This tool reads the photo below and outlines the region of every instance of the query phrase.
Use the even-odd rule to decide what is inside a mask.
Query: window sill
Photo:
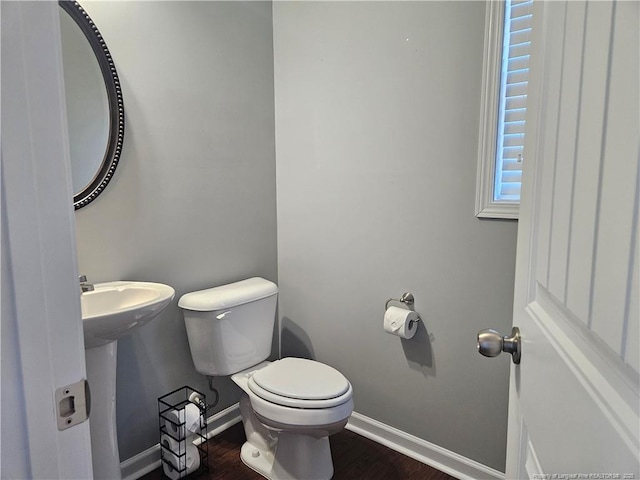
[[[476,217],[481,218],[516,219],[517,221],[519,213],[519,203],[497,203],[493,202],[486,205],[481,208],[477,208],[475,213]]]

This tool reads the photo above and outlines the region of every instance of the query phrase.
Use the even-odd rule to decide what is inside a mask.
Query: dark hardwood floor
[[[334,465],[334,480],[456,480],[455,478],[363,437],[347,430],[330,437],[331,447]],[[211,480],[260,480],[264,478],[244,465],[240,459],[240,448],[245,440],[244,432],[240,423],[208,441],[209,457],[209,474],[199,476],[191,475],[189,479],[196,478]],[[142,477],[142,480],[157,480],[165,478],[160,468]]]

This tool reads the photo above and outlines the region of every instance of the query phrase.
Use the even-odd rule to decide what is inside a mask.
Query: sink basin
[[[92,348],[115,341],[132,330],[145,324],[162,312],[174,297],[175,293],[173,288],[165,284],[145,282],[116,281],[94,284],[95,290],[82,293],[81,298],[81,305],[85,344],[85,348]]]

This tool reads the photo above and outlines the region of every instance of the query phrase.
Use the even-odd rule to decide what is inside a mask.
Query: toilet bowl
[[[241,457],[245,464],[267,478],[274,479],[330,479],[334,473],[328,437],[342,430],[353,410],[352,387],[343,375],[331,367],[316,361],[289,357],[271,363],[265,362],[254,368],[235,374],[231,378],[243,391],[241,402],[241,412],[247,440],[242,448]]]
[[[274,283],[257,277],[235,283],[183,295],[178,304],[183,309],[192,357],[197,371],[208,376],[231,375],[232,380],[241,388],[240,411],[247,439],[241,450],[241,460],[249,467],[270,480],[329,480],[334,473],[328,437],[344,428],[353,410],[352,385],[339,371],[325,364],[312,360],[288,357],[272,362],[265,361],[270,352],[275,315],[277,287]]]

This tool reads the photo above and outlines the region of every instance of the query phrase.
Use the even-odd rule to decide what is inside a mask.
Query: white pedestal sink
[[[163,284],[146,282],[117,281],[95,284],[93,291],[82,293],[81,300],[87,373],[91,394],[90,429],[94,479],[121,479],[120,462],[117,441],[116,419],[115,412],[117,346],[118,339],[145,324],[154,318],[166,308],[175,295],[174,288]]]

